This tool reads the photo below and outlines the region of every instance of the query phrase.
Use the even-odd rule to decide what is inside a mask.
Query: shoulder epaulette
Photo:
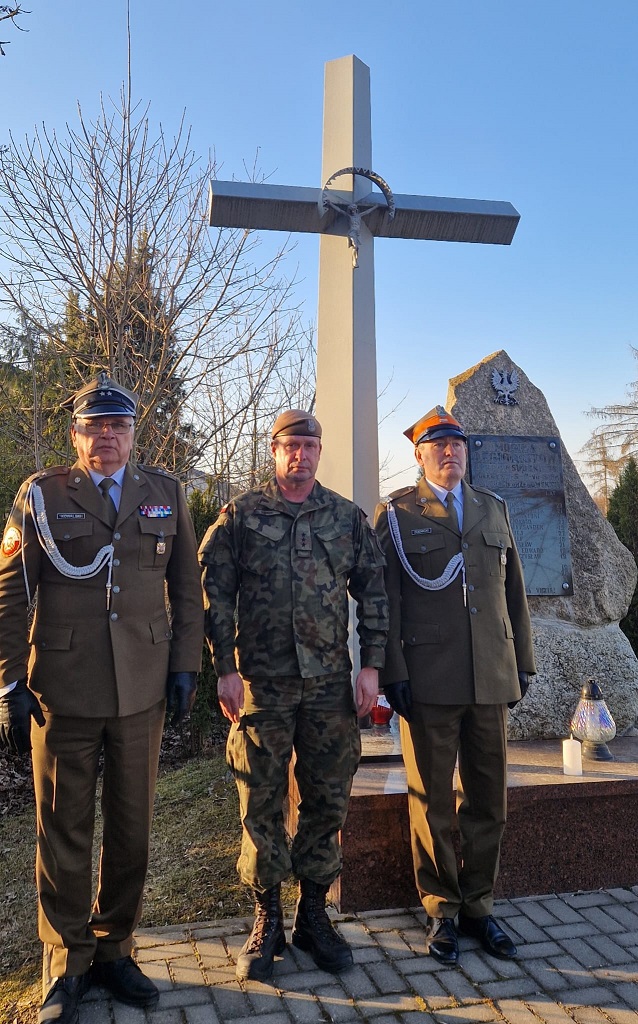
[[[497,493],[490,490],[489,489],[472,484],[471,486],[473,490],[483,493],[495,498],[500,502],[505,504],[505,499]]]
[[[415,490],[415,486],[405,486],[394,491],[389,494],[388,498],[392,500],[402,497]]]
[[[136,464],[136,469],[141,472],[153,474],[178,482],[180,478],[161,467],[152,466],[144,464]]]
[[[37,471],[28,478],[27,482],[29,483],[51,477],[62,475],[68,475],[70,471],[70,467],[66,466],[51,466]]]

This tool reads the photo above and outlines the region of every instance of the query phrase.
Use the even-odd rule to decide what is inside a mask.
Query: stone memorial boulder
[[[569,725],[583,682],[592,677],[600,686],[620,734],[632,726],[638,716],[638,660],[618,623],[625,615],[635,589],[638,573],[634,556],[625,548],[594,502],[561,441],[563,480],[571,552],[573,595],[535,596],[528,597],[534,634],[535,654],[538,673],[527,695],[510,714],[510,739],[563,737],[569,734]],[[543,394],[502,349],[449,381],[446,407],[464,426],[468,434],[489,435],[559,437],[559,431]],[[517,388],[499,399],[494,379],[516,380]]]

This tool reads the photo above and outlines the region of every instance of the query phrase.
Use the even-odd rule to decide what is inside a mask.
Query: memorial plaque
[[[468,441],[470,483],[494,491],[506,500],[517,546],[523,565],[527,594],[531,596],[565,596],[573,594],[571,561],[563,482],[560,438],[554,437],[491,435],[470,435]]]

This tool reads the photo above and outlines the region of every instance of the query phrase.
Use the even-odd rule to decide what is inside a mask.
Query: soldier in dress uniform
[[[316,418],[304,410],[287,410],[273,425],[271,449],[275,462],[275,478],[228,503],[201,543],[200,556],[204,572],[206,632],[212,651],[221,708],[232,724],[226,752],[238,786],[243,837],[237,871],[255,895],[255,925],[237,961],[237,977],[263,980],[271,976],[274,956],[283,952],[286,944],[280,898],[281,881],[293,870],[301,885],[292,934],[293,945],[308,951],[322,969],[337,973],[352,965],[352,952],[326,916],[326,891],[342,869],[338,834],[345,820],[352,779],[361,754],[357,717],[366,715],[374,704],[388,625],[382,552],[364,513],[355,504],[321,485],[315,478],[321,452],[321,427]],[[301,797],[297,831],[289,853],[282,817],[292,748],[296,753],[295,771]],[[348,593],[356,601],[361,662],[353,700],[348,640]]]
[[[417,485],[398,490],[376,509],[375,522],[387,560],[386,583],[390,606],[390,631],[381,683],[390,705],[401,715],[401,739],[407,774],[412,846],[416,885],[427,915],[426,940],[430,955],[446,964],[456,963],[458,956],[457,930],[477,938],[488,953],[507,960],[517,955],[514,944],[492,916],[493,893],[506,814],[506,708],[522,698],[535,668],[523,573],[504,501],[496,493],[465,483],[466,437],[460,423],[439,405],[405,431],[423,474]],[[459,872],[452,837],[454,806],[453,780],[457,755],[459,770],[458,805],[462,865]]]
[[[76,1024],[78,1002],[93,981],[105,985],[118,1000],[139,1007],[156,1005],[159,991],[131,959],[133,932],[140,918],[159,750],[167,700],[175,707],[175,721],[187,715],[193,701],[203,642],[203,609],[194,531],[179,481],[162,470],[129,462],[133,442],[137,397],[102,373],[63,405],[72,412],[71,438],[78,457],[73,466],[44,469],[22,484],[10,515],[0,548],[0,745],[20,755],[32,750],[37,816],[36,876],[39,900],[39,932],[44,948],[42,1023]],[[92,852],[98,763],[103,756],[103,833],[97,894],[92,901]],[[29,632],[29,607],[35,598],[38,606]]]

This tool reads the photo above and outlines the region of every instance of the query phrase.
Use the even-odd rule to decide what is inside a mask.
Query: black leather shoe
[[[68,976],[55,979],[39,1012],[38,1024],[78,1024],[79,1019],[78,1004],[90,987],[90,976],[87,971],[85,974],[77,976]]]
[[[448,918],[435,918],[428,916],[426,924],[426,948],[433,957],[444,965],[455,965],[458,961],[459,953],[457,936],[454,921]]]
[[[153,982],[145,976],[130,955],[113,961],[94,963],[92,968],[94,981],[105,988],[119,1001],[127,1005],[139,1007],[155,1007],[159,1000],[159,991]]]
[[[491,955],[501,959],[513,959],[517,954],[516,947],[510,938],[503,930],[492,916],[488,915],[474,918],[459,914],[458,925],[461,933],[478,939],[483,949]]]

